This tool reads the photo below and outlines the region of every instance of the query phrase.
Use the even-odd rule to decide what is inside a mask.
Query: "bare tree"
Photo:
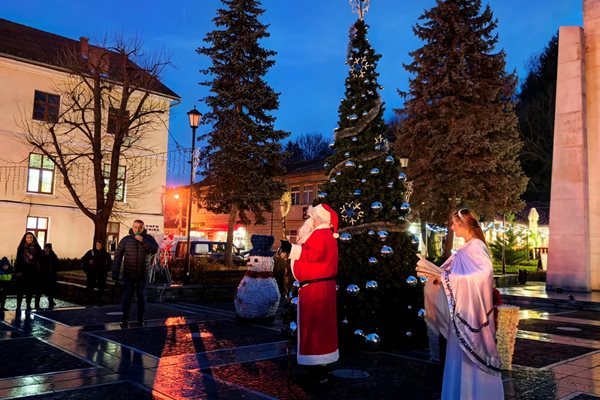
[[[56,82],[56,92],[60,97],[60,112],[45,121],[30,120],[26,111],[22,110],[21,127],[25,133],[23,140],[53,162],[61,177],[63,186],[84,215],[93,221],[95,228],[94,239],[105,240],[108,221],[113,214],[120,211],[122,197],[126,186],[128,199],[141,196],[154,189],[144,186],[151,174],[151,166],[157,162],[157,149],[147,142],[148,133],[165,124],[168,116],[169,101],[178,97],[162,84],[157,77],[169,63],[163,54],[148,56],[143,53],[141,43],[116,37],[112,46],[91,46],[85,37],[79,42],[71,41],[63,48],[57,50],[57,64],[65,74],[65,79]]]
[[[305,160],[313,160],[326,157],[333,153],[331,149],[329,148],[329,144],[321,133],[314,132],[309,134],[303,134],[298,138],[297,143],[302,151]]]

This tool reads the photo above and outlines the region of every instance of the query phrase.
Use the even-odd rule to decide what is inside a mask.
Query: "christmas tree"
[[[416,36],[424,42],[423,46],[410,54],[413,60],[404,67],[412,75],[409,92],[402,94],[406,100],[399,116],[401,121],[397,144],[411,159],[409,171],[414,182],[415,193],[413,202],[421,219],[441,225],[445,223],[450,226],[453,212],[462,207],[471,208],[490,219],[499,213],[522,208],[520,197],[527,182],[518,159],[522,145],[517,128],[517,119],[514,109],[514,94],[517,76],[506,72],[505,53],[494,49],[499,38],[494,32],[498,25],[489,6],[481,10],[481,0],[438,0],[435,6],[425,11],[413,29]],[[449,256],[453,241],[453,232],[449,230],[443,255]]]
[[[260,41],[270,36],[265,25],[258,20],[264,12],[257,0],[222,0],[224,8],[218,10],[214,22],[217,29],[207,34],[204,40],[209,46],[197,49],[198,53],[210,57],[213,65],[202,72],[213,79],[201,84],[210,87],[212,94],[203,99],[211,110],[205,115],[205,122],[212,124],[212,129],[200,138],[209,140],[199,156],[204,182],[208,183],[198,195],[202,206],[211,212],[229,214],[226,255],[228,264],[232,263],[232,246],[234,225],[239,221],[249,225],[251,215],[257,224],[265,222],[263,211],[272,212],[273,201],[280,198],[286,186],[275,178],[283,172],[281,164],[283,157],[280,141],[288,136],[287,132],[275,128],[275,118],[272,114],[278,107],[278,94],[263,80],[269,68],[274,65],[275,52],[261,47]]]
[[[378,93],[381,88],[378,83],[377,63],[381,56],[375,53],[367,38],[368,27],[363,20],[366,2],[358,1],[354,5],[360,16],[350,29],[350,40],[347,57],[349,72],[345,82],[345,97],[339,106],[339,127],[335,131],[335,141],[331,146],[337,151],[326,160],[325,168],[330,180],[321,186],[317,201],[329,204],[340,216],[338,293],[340,340],[365,341],[376,348],[380,340],[386,345],[413,343],[416,337],[425,337],[422,317],[422,284],[416,277],[415,268],[418,239],[406,231],[410,206],[407,201],[405,184],[407,177],[391,150],[385,134],[386,128],[383,118],[384,106]]]

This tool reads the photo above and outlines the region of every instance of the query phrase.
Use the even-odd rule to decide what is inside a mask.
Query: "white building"
[[[0,127],[0,256],[14,257],[19,241],[26,231],[33,231],[41,245],[51,242],[59,257],[80,257],[93,245],[94,225],[75,203],[58,168],[24,139],[30,127],[41,129],[55,121],[66,105],[67,100],[60,88],[72,82],[73,76],[68,74],[62,56],[66,48],[79,50],[84,61],[99,54],[117,62],[124,59],[117,54],[88,44],[87,39],[73,40],[5,20],[0,18]],[[161,108],[161,113],[153,116],[156,120],[141,131],[137,145],[127,144],[124,153],[129,159],[119,161],[117,200],[110,218],[108,245],[125,235],[134,219],[143,219],[150,231],[163,232],[163,201],[166,182],[166,164],[170,107],[178,103],[179,96],[155,79],[149,95],[153,106]],[[72,179],[84,205],[95,212],[94,177],[90,162],[74,170]],[[111,108],[102,122],[102,146],[111,141]],[[90,152],[91,143],[69,143],[75,148]],[[122,82],[111,76],[114,92],[122,92]],[[136,64],[128,65],[141,70]]]

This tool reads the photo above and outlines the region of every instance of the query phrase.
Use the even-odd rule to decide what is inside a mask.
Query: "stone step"
[[[503,303],[517,306],[529,309],[541,308],[542,307],[551,310],[575,310],[600,311],[600,303],[594,302],[593,301],[556,299],[537,297],[520,296],[504,294],[502,296]]]

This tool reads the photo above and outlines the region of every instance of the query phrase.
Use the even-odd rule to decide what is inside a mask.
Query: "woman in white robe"
[[[463,237],[466,243],[439,268],[421,257],[417,265],[417,275],[429,277],[425,289],[426,321],[430,327],[446,337],[447,344],[442,391],[442,400],[494,399],[504,399],[500,360],[495,341],[495,326],[493,308],[493,267],[483,233],[476,217],[470,210],[462,209],[454,213],[451,228],[458,237]]]

